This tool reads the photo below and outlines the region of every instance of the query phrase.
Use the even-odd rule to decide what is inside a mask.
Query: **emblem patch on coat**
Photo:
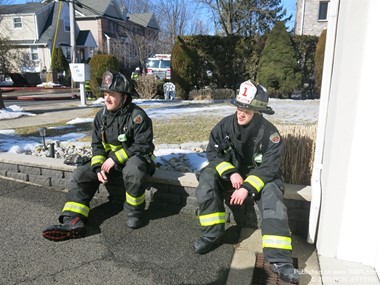
[[[272,134],[269,139],[274,143],[275,143],[275,144],[280,142],[280,137],[279,133],[276,132]]]
[[[142,123],[143,119],[141,115],[138,115],[133,118],[134,123],[138,124]]]

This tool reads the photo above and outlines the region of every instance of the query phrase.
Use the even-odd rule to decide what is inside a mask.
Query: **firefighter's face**
[[[124,102],[124,97],[121,93],[117,92],[115,92],[105,91],[104,94],[105,105],[107,109],[107,110],[112,112],[116,111],[120,108],[121,108]]]
[[[252,119],[254,115],[254,111],[252,110],[250,110],[238,108],[237,111],[237,120],[239,125],[247,125]]]

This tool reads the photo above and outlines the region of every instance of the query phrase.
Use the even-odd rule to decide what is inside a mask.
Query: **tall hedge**
[[[326,38],[327,30],[325,30],[327,29],[323,30],[319,38],[319,40],[316,48],[315,59],[315,79],[316,89],[318,93],[320,95],[323,70],[324,55],[325,51]]]
[[[176,43],[174,45],[172,50],[171,67],[171,79],[176,87],[176,95],[183,99],[188,99],[189,93],[191,90],[197,83],[196,79],[196,75],[198,68],[198,56],[196,51],[194,47],[188,44],[185,44],[183,37],[177,37]]]
[[[103,73],[107,70],[112,70],[110,71],[116,72],[120,71],[120,66],[118,61],[116,57],[112,55],[102,54],[95,54],[91,59],[89,63],[90,67],[90,86],[91,90],[96,97],[100,97],[101,94],[99,89],[100,87]]]
[[[218,36],[209,36],[202,35],[194,36],[178,37],[172,51],[172,81],[176,86],[177,95],[184,99],[188,97],[188,92],[193,89],[199,89],[208,88],[215,89],[226,88],[235,90],[241,82],[253,77],[256,73],[259,56],[264,46],[265,41],[260,38],[236,36],[230,36],[226,37]]]
[[[297,59],[300,71],[302,72],[302,81],[303,85],[302,92],[302,99],[313,99],[318,97],[315,86],[315,61],[314,63],[316,47],[318,42],[319,36],[303,35],[293,35],[292,38],[295,48],[297,55]]]
[[[298,68],[297,57],[291,38],[285,27],[284,22],[277,22],[269,34],[262,54],[259,62],[257,76],[256,80],[267,88],[269,93],[273,97],[288,98],[294,90],[301,87],[302,79],[302,75]]]

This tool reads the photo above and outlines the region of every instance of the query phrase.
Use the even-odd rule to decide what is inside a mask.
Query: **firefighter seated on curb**
[[[201,236],[193,243],[194,251],[199,254],[205,254],[222,244],[225,227],[225,216],[224,197],[228,197],[226,203],[232,205],[242,205],[247,198],[251,196],[260,209],[262,217],[262,242],[264,259],[271,264],[271,268],[283,281],[297,283],[299,278],[298,271],[294,269],[291,256],[292,247],[286,207],[283,203],[284,186],[280,169],[280,159],[282,140],[277,128],[263,117],[262,113],[274,114],[272,108],[268,106],[268,95],[264,87],[252,81],[248,80],[240,85],[239,93],[231,104],[237,106],[237,111],[233,114],[224,118],[212,129],[206,151],[207,158],[209,163],[200,173],[196,196],[199,207],[199,220],[201,228]]]
[[[68,182],[68,191],[65,204],[59,219],[60,224],[47,227],[43,231],[43,237],[50,240],[57,241],[86,236],[86,224],[90,209],[89,204],[102,182],[107,189],[107,184],[122,185],[118,189],[125,192],[120,195],[123,199],[124,207],[127,213],[127,220],[126,225],[130,228],[134,229],[144,226],[146,222],[145,213],[145,192],[149,175],[153,175],[155,169],[153,153],[154,149],[152,123],[144,110],[132,103],[131,83],[123,74],[106,71],[102,77],[101,89],[104,96],[105,107],[96,114],[94,121],[92,140],[92,156],[91,160],[77,168]]]

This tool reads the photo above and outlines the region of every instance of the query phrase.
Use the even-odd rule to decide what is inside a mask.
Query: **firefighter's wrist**
[[[92,171],[96,173],[96,174],[100,172],[101,170],[101,166],[99,165],[95,165],[97,166],[92,166]]]
[[[246,182],[244,182],[241,187],[247,190],[250,196],[251,195],[253,197],[257,196],[259,192],[251,185]]]

